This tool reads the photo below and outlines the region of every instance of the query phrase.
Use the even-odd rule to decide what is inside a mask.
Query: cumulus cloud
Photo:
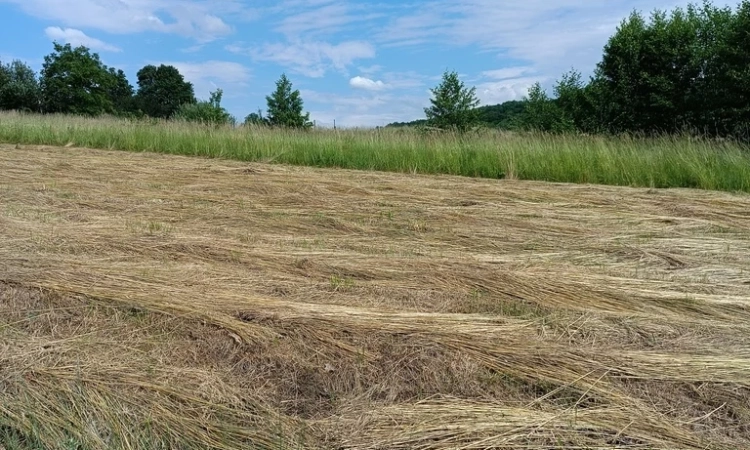
[[[359,76],[355,76],[349,80],[349,85],[356,89],[360,89],[372,91],[376,91],[385,89],[388,86],[380,80],[374,80],[367,78]]]
[[[76,46],[85,46],[92,50],[115,52],[119,52],[122,50],[115,46],[106,43],[98,39],[88,36],[82,31],[77,29],[54,27],[49,27],[44,30],[47,37],[54,41],[60,41],[64,43],[68,43],[75,47]]]
[[[328,70],[333,69],[345,73],[347,68],[357,60],[375,57],[375,49],[371,44],[360,41],[348,41],[337,44],[332,44],[325,42],[308,41],[308,42],[297,41],[293,43],[282,43],[266,44],[258,48],[247,48],[235,45],[226,46],[227,50],[237,53],[247,53],[256,61],[270,61],[275,62],[294,71],[313,78],[322,77]]]
[[[523,77],[498,81],[494,81],[484,82],[477,85],[476,93],[483,104],[496,104],[511,100],[519,100],[526,96],[530,87],[537,81],[542,82],[547,78]]]

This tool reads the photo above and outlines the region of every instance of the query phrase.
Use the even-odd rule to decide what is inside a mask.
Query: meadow
[[[719,142],[682,136],[651,138],[628,136],[611,137],[507,132],[485,129],[465,134],[438,132],[422,132],[411,129],[375,129],[294,131],[251,127],[236,128],[202,126],[194,124],[158,121],[132,121],[110,118],[75,118],[68,116],[0,113],[0,142],[126,150],[231,159],[252,162],[269,162],[308,166],[425,174],[443,174],[477,177],[661,188],[685,187],[736,192],[750,192],[750,150],[745,146],[727,141]]]
[[[750,439],[750,195],[720,191],[653,188],[648,176],[674,176],[655,155],[669,155],[713,183],[732,181],[738,191],[748,182],[717,173],[711,164],[697,165],[700,153],[716,164],[738,163],[727,171],[738,178],[746,168],[741,150],[727,145],[723,154],[707,143],[664,139],[645,151],[642,141],[490,134],[464,138],[362,131],[291,133],[210,130],[180,126],[158,127],[105,120],[69,120],[4,115],[0,132],[11,144],[0,146],[0,447],[5,450],[184,449],[405,449],[748,449]],[[561,176],[605,176],[642,187],[567,184],[518,180],[534,171]],[[516,174],[499,180],[413,173],[472,170],[485,157],[496,171]],[[236,161],[230,159],[363,166],[406,174]],[[460,148],[476,150],[475,159],[461,159]],[[602,157],[597,172],[580,163]],[[197,154],[215,159],[160,154],[155,152]],[[143,152],[86,149],[77,145]],[[42,141],[62,147],[23,144]]]

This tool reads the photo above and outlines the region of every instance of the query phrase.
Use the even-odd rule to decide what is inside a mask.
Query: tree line
[[[5,64],[0,61],[0,110],[11,110],[50,114],[69,114],[95,116],[107,114],[123,117],[147,117],[159,119],[174,119],[215,124],[234,124],[238,121],[221,105],[223,93],[221,88],[211,92],[209,100],[198,100],[195,96],[193,84],[186,80],[176,67],[169,65],[146,65],[137,72],[137,89],[131,85],[123,71],[104,65],[97,53],[93,53],[84,46],[73,47],[69,44],[63,45],[55,42],[53,52],[46,56],[39,75],[26,64],[18,60]],[[298,90],[292,90],[291,82],[283,73],[276,84],[276,90],[267,97],[268,107],[267,116],[255,112],[244,119],[246,123],[305,128],[311,126],[308,113],[303,113],[303,103]]]
[[[434,89],[430,107],[425,109],[426,119],[408,123],[393,123],[388,126],[425,125],[463,130],[480,124],[510,129],[527,129],[554,132],[615,133],[634,133],[655,134],[689,132],[705,135],[750,139],[750,0],[743,0],[736,8],[715,6],[707,1],[700,5],[693,4],[667,12],[656,10],[647,18],[635,11],[620,24],[603,49],[603,55],[590,79],[584,82],[580,72],[571,70],[556,81],[551,97],[538,82],[532,86],[523,100],[478,108],[474,88],[468,88],[459,80],[455,72],[446,72],[440,85]]]

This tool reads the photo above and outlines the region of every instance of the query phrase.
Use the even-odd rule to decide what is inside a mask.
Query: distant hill
[[[505,102],[501,104],[481,106],[477,108],[480,122],[487,126],[506,129],[510,129],[515,128],[517,119],[523,111],[525,106],[525,101],[514,100]],[[385,127],[412,127],[425,125],[428,122],[424,119],[420,119],[408,122],[392,122]]]

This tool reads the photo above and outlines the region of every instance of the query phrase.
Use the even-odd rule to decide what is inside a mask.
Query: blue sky
[[[0,0],[0,60],[22,59],[38,70],[45,55],[52,51],[52,41],[85,45],[99,53],[105,64],[123,69],[135,87],[135,74],[143,65],[164,63],[176,66],[195,87],[197,97],[207,99],[210,91],[220,86],[224,91],[224,105],[238,119],[265,106],[265,96],[273,90],[275,80],[285,71],[302,94],[306,109],[318,125],[373,126],[423,117],[423,108],[429,104],[429,89],[438,83],[444,70],[456,70],[467,84],[474,86],[483,105],[521,98],[536,80],[548,86],[572,66],[589,76],[600,56],[603,45],[622,19],[635,9],[647,12],[687,5],[687,1],[645,0],[420,0],[367,2],[355,0],[289,0],[274,2],[254,0]]]

